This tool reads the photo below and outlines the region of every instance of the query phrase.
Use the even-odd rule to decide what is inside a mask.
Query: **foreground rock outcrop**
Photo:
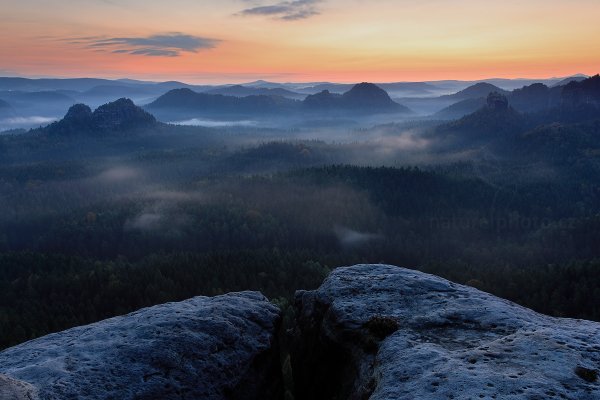
[[[144,309],[128,315],[46,336],[0,352],[0,398],[6,399],[280,399],[282,391],[278,349],[276,337],[280,318],[279,310],[258,292],[244,292],[211,298],[199,297],[178,303],[171,303]]]
[[[359,265],[352,267],[336,269],[317,291],[299,291],[296,296],[297,318],[292,356],[297,400],[312,399],[526,399],[600,399],[600,385],[598,374],[600,367],[600,324],[587,321],[551,318],[469,287],[459,285],[431,275],[387,265]]]
[[[291,367],[285,362],[286,389],[295,388],[295,399],[383,400],[396,399],[563,399],[583,400],[600,399],[600,323],[548,317],[470,287],[459,285],[431,275],[387,265],[359,265],[335,270],[317,291],[298,291],[296,298],[296,323],[288,332],[291,339]],[[0,352],[0,400],[22,400],[49,399],[143,399],[270,400],[283,398],[282,356],[278,344],[280,311],[258,292],[244,292],[209,298],[203,297],[147,308],[134,313],[43,337]]]

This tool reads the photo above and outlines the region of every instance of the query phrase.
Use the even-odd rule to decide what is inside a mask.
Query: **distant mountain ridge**
[[[474,112],[486,105],[486,97],[479,97],[475,98],[466,99],[459,101],[439,111],[433,115],[434,118],[447,119],[457,119]]]
[[[74,100],[73,98],[59,91],[53,90],[49,90],[47,91],[37,91],[33,92],[21,91],[4,91],[0,92],[0,97],[8,101],[15,102],[33,103],[36,102],[71,102],[71,105]]]
[[[503,94],[507,94],[508,92],[492,84],[485,82],[480,82],[466,88],[454,94],[450,95],[443,96],[440,98],[449,99],[462,100],[469,99],[485,97],[491,92],[495,92]]]
[[[0,130],[15,128],[33,128],[63,115],[72,104],[82,103],[94,108],[119,98],[129,98],[138,104],[150,104],[173,89],[187,89],[196,93],[236,97],[240,100],[207,98],[202,101],[196,99],[196,107],[189,106],[178,112],[168,105],[152,109],[161,120],[170,121],[192,118],[199,112],[205,117],[232,119],[285,115],[291,112],[304,113],[318,113],[318,109],[324,111],[357,115],[398,112],[408,114],[408,109],[415,111],[412,115],[438,119],[452,119],[459,118],[476,111],[484,105],[487,94],[493,91],[505,94],[514,110],[525,113],[551,113],[551,108],[564,109],[559,119],[565,119],[576,109],[578,116],[574,120],[581,119],[585,113],[590,119],[594,116],[597,102],[580,90],[569,99],[563,98],[562,90],[572,82],[584,82],[590,78],[580,75],[536,80],[528,79],[489,79],[485,81],[460,81],[392,82],[375,84],[392,99],[380,97],[375,106],[369,105],[369,94],[365,92],[358,102],[339,97],[352,90],[357,85],[330,82],[288,83],[271,82],[260,80],[243,84],[221,85],[195,85],[177,81],[155,82],[126,79],[115,80],[91,78],[57,79],[39,79],[0,77],[0,98],[10,104],[11,108],[4,107]],[[313,96],[307,103],[301,103],[308,96]],[[402,105],[395,107],[389,100]]]
[[[11,105],[7,102],[1,99],[0,100],[0,118],[5,118],[10,117],[14,115],[14,111]]]
[[[176,81],[167,81],[161,82],[130,79],[118,79],[114,80],[98,78],[42,78],[0,77],[0,90],[42,91],[49,90],[69,90],[83,92],[98,86],[107,85],[111,86],[146,87],[147,89],[158,88],[165,90],[187,87],[199,91],[207,91],[220,86],[205,84],[193,84]],[[434,90],[444,89],[450,92],[455,88],[460,90],[477,83],[486,82],[507,89],[517,88],[534,83],[540,82],[550,86],[566,84],[572,80],[581,80],[587,78],[587,76],[579,74],[565,77],[534,79],[499,79],[493,78],[482,80],[465,81],[459,80],[418,81],[412,82],[408,81],[377,83],[379,87],[389,92],[400,90]],[[243,86],[257,88],[281,88],[293,91],[304,88],[303,94],[314,94],[324,90],[341,93],[350,89],[354,84],[330,82],[311,82],[307,83],[293,82],[270,82],[263,80],[258,80],[253,82],[244,83]]]
[[[148,110],[158,111],[167,109],[178,112],[188,112],[192,111],[200,113],[223,114],[238,114],[259,113],[270,114],[292,108],[297,105],[298,101],[289,99],[279,96],[254,95],[243,97],[229,96],[218,94],[199,93],[189,89],[188,88],[171,90],[146,106]]]
[[[562,89],[562,102],[571,106],[586,105],[600,106],[600,75],[597,75],[581,81],[572,81]]]
[[[505,94],[511,107],[522,113],[534,113],[547,112],[554,109],[567,109],[572,112],[574,107],[581,110],[588,109],[591,113],[595,107],[600,107],[600,77],[595,77],[569,80],[568,84],[561,86],[554,86],[550,87],[542,83],[536,83],[516,89],[511,92],[501,91],[496,92]],[[485,95],[480,97],[463,99],[439,111],[433,116],[441,118],[458,118],[476,111],[485,104]],[[464,97],[467,92],[475,95],[482,91],[493,88],[493,86],[480,85],[476,91],[474,86],[454,95],[452,97],[458,97],[459,93]]]
[[[560,99],[562,88],[558,87],[551,88],[541,83],[536,83],[513,91],[509,96],[509,100],[512,106],[522,112],[533,112],[553,107],[557,105]]]
[[[484,141],[495,141],[501,139],[507,135],[511,135],[523,132],[529,127],[528,123],[524,116],[509,105],[508,98],[503,94],[496,92],[492,92],[487,97],[485,106],[473,113],[465,116],[459,119],[440,126],[436,129],[437,133],[446,136],[450,136],[462,141],[466,140],[475,142]]]
[[[346,109],[367,112],[388,112],[393,111],[397,112],[410,113],[409,109],[393,101],[385,91],[374,84],[368,83],[361,83],[356,85],[342,95],[332,93],[326,90],[314,95],[307,96],[303,103],[303,108],[315,111],[338,110]]]
[[[245,114],[271,114],[283,112],[323,112],[328,111],[370,113],[388,112],[410,113],[409,109],[393,101],[385,91],[374,84],[366,83],[355,85],[352,89],[341,95],[323,91],[315,95],[309,95],[302,101],[293,100],[279,96],[255,95],[243,97],[226,96],[219,94],[200,93],[187,89],[176,89],[168,92],[145,107],[149,110],[156,111],[172,110],[174,112],[186,111],[200,113]]]
[[[580,74],[565,78],[562,80],[552,85],[552,87],[563,86],[567,85],[568,84],[573,81],[578,82],[582,81],[588,78],[589,78],[589,76]]]
[[[220,87],[203,92],[207,94],[218,94],[239,97],[245,97],[255,95],[275,96],[279,96],[294,99],[302,99],[306,96],[283,88],[249,87],[241,85],[233,85],[229,86]]]
[[[596,75],[581,81],[572,81],[566,86],[550,88],[542,84],[533,84],[514,91],[508,95],[496,92],[489,94],[483,107],[456,120],[436,127],[433,132],[435,136],[455,145],[469,144],[475,147],[483,146],[488,150],[493,148],[511,156],[518,154],[524,159],[532,158],[536,153],[538,158],[568,161],[568,157],[593,157],[600,142],[597,134],[600,121],[600,76]],[[453,105],[471,105],[464,101]],[[521,112],[515,107],[520,107],[526,111]]]

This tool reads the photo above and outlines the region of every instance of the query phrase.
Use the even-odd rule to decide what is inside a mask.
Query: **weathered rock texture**
[[[387,265],[360,265],[336,269],[317,291],[301,291],[296,294],[297,323],[292,361],[294,368],[296,400],[313,399],[550,399],[600,399],[600,384],[597,373],[600,368],[600,324],[587,321],[551,318],[469,287],[459,285],[431,275]]]
[[[273,399],[281,397],[281,379],[276,335],[280,318],[279,310],[258,293],[246,292],[210,298],[199,297],[178,303],[170,303],[141,310],[128,315],[46,336],[0,352],[0,379],[0,399],[13,399],[7,394],[16,393],[14,398],[69,399]]]
[[[0,375],[0,400],[32,400],[37,398],[37,393],[34,387],[28,383],[17,380],[4,375]]]

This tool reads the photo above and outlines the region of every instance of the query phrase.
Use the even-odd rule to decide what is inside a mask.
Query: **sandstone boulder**
[[[459,285],[432,275],[387,265],[359,265],[336,269],[316,291],[301,291],[296,294],[297,323],[292,361],[298,400],[311,399],[367,399],[378,400],[401,399],[600,399],[600,323],[548,317],[470,287]]]
[[[278,399],[282,390],[276,334],[280,318],[280,311],[258,292],[242,292],[212,298],[200,297],[177,303],[170,303],[144,309],[133,313],[43,337],[0,352],[0,374],[6,375],[0,381],[0,393],[37,393],[40,399]]]

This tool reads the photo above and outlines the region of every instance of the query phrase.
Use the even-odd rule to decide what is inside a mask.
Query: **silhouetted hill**
[[[14,111],[11,105],[7,102],[1,99],[0,100],[0,118],[4,118],[9,117],[14,115]]]
[[[38,116],[50,118],[55,118],[61,115],[67,110],[69,106],[78,102],[75,98],[59,91],[46,91],[36,92],[12,91],[11,90],[0,92],[0,98],[8,102],[11,106],[12,111],[15,116],[28,117],[36,117]]]
[[[541,83],[536,83],[513,91],[509,96],[509,101],[512,107],[522,112],[533,112],[550,108],[556,106],[560,102],[561,88],[551,88]]]
[[[197,86],[191,85],[177,81],[166,81],[168,82],[163,82],[155,84],[155,86],[159,88],[164,91],[183,88],[193,88],[197,90],[206,90],[210,89],[210,86]]]
[[[407,108],[394,102],[385,91],[372,84],[363,83],[355,86],[343,95],[333,94],[327,91],[309,96],[302,102],[278,96],[255,95],[243,97],[227,96],[219,94],[198,93],[186,88],[171,90],[145,107],[150,110],[163,112],[168,111],[173,113],[218,114],[247,115],[266,115],[286,112],[290,113],[303,111],[316,112],[328,111],[362,113],[397,112],[411,112]]]
[[[600,170],[600,119],[577,123],[561,123],[557,122],[538,126],[521,134],[511,140],[507,140],[504,147],[504,157],[512,159],[516,163],[522,163],[533,166],[533,170],[538,167],[554,169],[555,173],[564,174],[565,179],[589,182],[590,187],[596,187]]]
[[[100,97],[106,97],[119,98],[127,96],[150,96],[156,93],[156,87],[152,86],[144,86],[138,85],[138,86],[114,85],[98,85],[82,93],[83,96]]]
[[[25,92],[21,91],[5,91],[0,93],[0,97],[8,101],[13,102],[27,103],[31,104],[36,103],[69,103],[73,104],[74,100],[73,98],[63,93],[56,91]]]
[[[197,93],[188,88],[180,88],[176,89],[173,89],[161,96],[151,103],[146,106],[148,108],[194,108],[205,99],[208,100],[212,95]]]
[[[440,90],[441,89],[429,83],[421,82],[390,82],[388,83],[377,83],[376,85],[393,96],[398,97],[425,96],[430,95]],[[341,94],[352,89],[354,85],[350,84],[324,83],[318,83],[295,89],[297,91],[306,94],[315,94],[326,90],[333,93]]]
[[[449,135],[454,137],[460,141],[464,140],[477,142],[481,141],[492,142],[510,135],[511,136],[524,132],[529,126],[527,120],[518,112],[509,106],[507,96],[496,92],[491,92],[486,99],[486,105],[474,113],[468,115],[460,119],[438,127],[436,131],[443,135]]]
[[[534,158],[547,160],[551,160],[556,163],[570,163],[571,167],[575,164],[582,164],[589,157],[597,157],[598,151],[600,147],[600,120],[583,123],[569,124],[554,123],[546,125],[542,125],[523,134],[520,138],[518,147],[514,151],[530,159]],[[592,171],[583,171],[580,173],[589,173]]]
[[[411,112],[408,108],[393,101],[387,93],[375,84],[367,83],[362,83],[356,85],[342,95],[332,93],[326,90],[316,94],[307,96],[303,103],[304,108],[312,111],[343,110],[357,112],[394,112],[409,113]]]
[[[421,82],[399,82],[395,83],[383,83],[376,85],[388,92],[393,91],[406,91],[425,92],[439,90],[439,88],[429,83]]]
[[[248,87],[240,85],[229,86],[221,87],[209,90],[203,93],[212,94],[218,94],[230,96],[241,97],[264,95],[265,96],[278,96],[295,99],[302,99],[306,96],[299,93],[296,93],[286,89],[280,88],[254,87]]]
[[[310,85],[296,90],[299,92],[307,94],[315,94],[320,93],[324,91],[328,91],[337,94],[341,94],[351,89],[354,85],[350,84],[326,83],[320,83],[310,86]]]
[[[264,88],[281,88],[283,85],[279,83],[266,81],[264,80],[255,80],[257,81],[250,82],[243,85],[243,86],[247,87]]]
[[[342,98],[342,94],[332,93],[328,90],[324,90],[316,94],[307,96],[303,102],[304,107],[309,109],[318,110],[325,110],[338,107]]]
[[[484,82],[480,82],[468,87],[465,89],[453,94],[439,97],[441,99],[448,99],[461,100],[477,98],[483,98],[487,97],[489,93],[495,92],[503,94],[507,94],[508,92],[494,85]]]
[[[593,174],[593,170],[598,168],[597,156],[600,145],[600,76],[595,76],[579,82],[572,82],[563,87],[550,88],[542,84],[533,84],[514,91],[508,96],[498,93],[492,93],[487,97],[485,106],[475,112],[455,121],[439,126],[435,129],[435,134],[453,146],[474,145],[494,151],[499,155],[510,158],[516,157],[525,162],[542,162],[547,165],[566,166],[581,176]],[[517,111],[517,107],[529,112],[525,115]]]
[[[61,90],[71,90],[82,91],[91,89],[92,87],[104,84],[115,83],[112,81],[103,79],[87,78],[63,79],[34,79],[14,77],[0,77],[0,90],[25,91],[31,92],[36,91]]]
[[[198,114],[205,114],[209,113],[222,114],[267,114],[279,112],[292,108],[299,102],[279,96],[267,96],[263,95],[242,97],[228,96],[217,94],[198,93],[186,88],[169,91],[145,107],[151,110],[169,110],[178,113],[187,113],[192,112]]]
[[[503,92],[506,96],[511,107],[520,112],[525,113],[531,113],[549,109],[560,105],[562,87],[555,87],[551,88],[542,83],[535,83],[512,91],[513,92]],[[486,104],[486,96],[477,98],[469,98],[458,102],[447,107],[435,114],[435,118],[459,118],[463,116],[474,112]],[[480,86],[480,89],[487,90],[488,86]]]
[[[398,109],[400,105],[393,101],[385,91],[374,84],[368,83],[361,83],[356,85],[350,90],[342,95],[344,105],[350,108],[371,109],[381,110],[392,109]]]
[[[74,122],[74,123],[91,121],[92,117],[93,117],[93,113],[90,107],[84,104],[77,104],[70,107],[66,115],[64,116],[63,121]]]
[[[551,86],[554,87],[564,86],[566,85],[573,81],[578,82],[582,81],[588,78],[588,76],[584,75],[574,75],[576,76],[568,77],[558,82]]]
[[[118,131],[141,128],[156,124],[156,120],[153,116],[134,104],[130,99],[122,98],[118,100],[99,107],[93,112],[92,117],[93,126],[105,131],[109,131],[114,130]]]
[[[532,117],[540,124],[545,124],[554,122],[567,123],[574,123],[600,119],[600,76],[596,75],[579,82],[573,81],[565,86],[550,89],[553,91],[560,92],[559,100],[554,100],[557,104],[550,108],[542,110]]]
[[[456,119],[461,118],[478,110],[486,105],[486,97],[481,97],[479,98],[474,98],[462,100],[447,107],[438,112],[433,115],[434,118],[447,119]]]
[[[562,89],[562,94],[561,99],[563,105],[577,107],[575,106],[585,105],[600,106],[600,75],[596,75],[580,82],[572,81]]]
[[[130,99],[123,98],[114,102],[106,104],[97,108],[93,113],[88,105],[81,104],[77,104],[71,107],[62,120],[55,122],[39,131],[51,135],[73,135],[84,134],[101,135],[146,129],[157,125],[157,121],[153,116],[134,104]]]

